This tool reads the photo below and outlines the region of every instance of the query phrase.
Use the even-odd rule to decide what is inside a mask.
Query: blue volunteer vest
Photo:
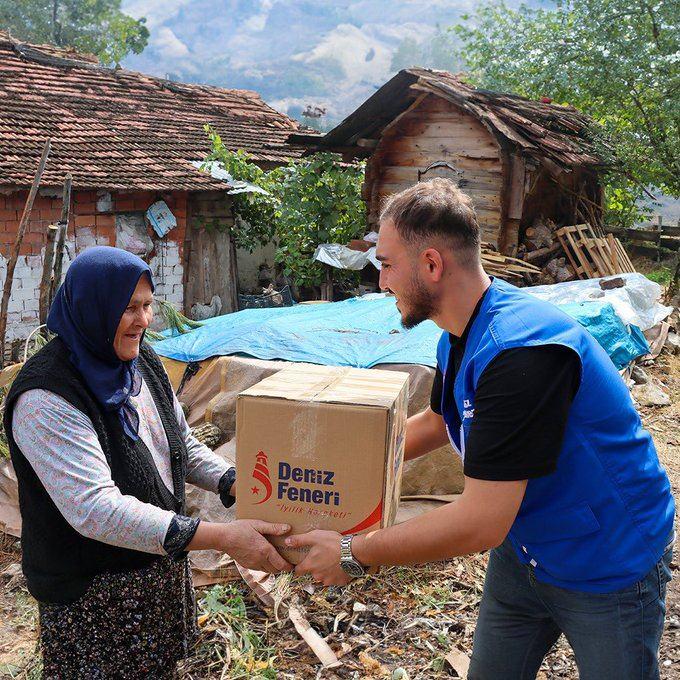
[[[475,388],[484,369],[501,351],[512,348],[556,344],[571,348],[581,358],[581,382],[570,411],[555,473],[529,481],[521,507],[508,535],[522,563],[533,565],[537,580],[564,588],[595,593],[613,592],[636,583],[660,558],[673,527],[674,503],[668,478],[659,463],[651,436],[645,431],[626,386],[605,351],[580,324],[552,304],[541,300],[499,279],[494,279],[470,328],[462,361],[452,386],[446,372],[450,351],[449,333],[442,334],[437,351],[439,367],[445,377],[441,409],[452,444],[464,458],[466,437],[474,417]]]

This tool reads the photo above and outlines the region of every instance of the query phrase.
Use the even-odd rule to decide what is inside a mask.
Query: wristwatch
[[[366,572],[364,567],[354,557],[351,550],[351,544],[354,535],[353,534],[342,537],[340,545],[341,550],[340,565],[344,572],[348,574],[351,578],[356,578],[364,576]]]

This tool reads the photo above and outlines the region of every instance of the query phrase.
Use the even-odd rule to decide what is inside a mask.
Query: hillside
[[[429,3],[413,0],[124,0],[123,9],[134,16],[146,16],[151,35],[149,46],[142,55],[129,57],[125,63],[126,67],[178,80],[257,90],[274,107],[297,118],[308,105],[324,107],[328,113],[319,121],[324,128],[343,118],[401,67],[418,65],[456,70],[459,66],[450,55],[451,36],[444,31],[477,4],[472,0],[433,0]]]

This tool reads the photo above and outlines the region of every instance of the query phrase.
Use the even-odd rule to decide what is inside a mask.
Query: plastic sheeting
[[[410,330],[403,329],[394,298],[379,293],[340,302],[267,309],[250,309],[206,320],[202,327],[186,334],[173,337],[155,343],[154,348],[160,355],[185,362],[201,361],[210,357],[241,354],[263,359],[280,359],[290,361],[367,368],[386,363],[419,364],[436,367],[436,348],[441,331],[433,322],[427,321]],[[650,350],[639,334],[634,336],[616,315],[611,305],[601,299],[562,306],[564,310],[587,328],[610,355],[617,368],[621,368],[638,356]]]
[[[615,312],[611,304],[603,301],[584,302],[559,305],[561,309],[579,321],[598,341],[606,350],[617,369],[623,368],[636,358],[649,353],[649,346],[642,332],[635,325],[628,330]]]
[[[231,186],[226,193],[230,194],[249,193],[258,193],[268,195],[269,193],[263,188],[244,180],[235,179],[224,167],[220,161],[212,161],[208,162],[200,161],[191,161],[192,165],[201,171],[211,175],[212,178],[223,180]]]
[[[219,357],[201,363],[198,373],[188,381],[179,398],[189,409],[188,423],[193,427],[204,422],[211,422],[218,426],[228,443],[220,447],[219,452],[226,457],[233,456],[237,397],[239,393],[289,365],[285,362],[267,361],[242,357]],[[461,462],[450,446],[446,445],[421,458],[406,462],[402,482],[403,495],[460,493],[463,483]],[[424,410],[429,404],[434,373],[433,369],[425,366],[409,364],[380,365],[380,369],[401,371],[409,374],[409,392],[408,415],[413,415]],[[174,385],[178,384],[186,364],[162,359]]]
[[[380,263],[375,256],[376,248],[373,247],[366,251],[357,251],[340,244],[319,244],[316,249],[312,259],[337,268],[357,271],[362,269],[369,263],[373,264],[377,269],[380,269]]]
[[[436,346],[441,332],[434,323],[429,321],[407,331],[401,326],[399,313],[392,297],[379,294],[372,294],[359,298],[353,298],[342,302],[310,305],[297,305],[286,308],[250,309],[206,320],[202,327],[192,332],[154,343],[154,349],[161,355],[182,361],[199,361],[213,356],[243,354],[262,359],[280,359],[299,362],[366,368],[385,363],[421,364],[434,367],[436,363]]]
[[[672,307],[664,306],[659,303],[662,291],[660,286],[640,273],[628,273],[602,279],[590,279],[526,288],[526,291],[542,299],[557,304],[598,300],[610,303],[624,324],[637,326],[644,332],[663,320],[673,311]],[[625,282],[625,286],[604,291],[600,286],[600,281],[622,278]]]
[[[227,441],[215,451],[232,464],[235,459],[235,427],[237,394],[287,366],[285,362],[265,361],[243,357],[219,357],[201,363],[198,373],[188,381],[179,398],[189,409],[188,422],[193,427],[205,422],[211,422],[219,427]],[[461,460],[447,444],[413,461],[406,461],[402,481],[402,495],[428,497],[462,492],[464,481]],[[0,530],[19,537],[21,527],[16,478],[10,460],[0,460]],[[408,414],[412,415],[425,409],[428,404],[435,370],[425,366],[413,365],[389,365],[380,369],[408,372],[410,376]],[[187,484],[187,512],[193,516],[199,516],[208,521],[229,521],[234,518],[233,508],[228,510],[223,507],[217,495]],[[214,582],[228,574],[230,559],[213,551],[192,552],[192,566],[195,576],[201,584]],[[177,388],[187,367],[185,363],[162,359],[175,390]],[[428,503],[411,506],[408,516],[423,510]]]
[[[16,537],[19,537],[21,532],[21,518],[19,506],[17,479],[10,459],[0,459],[0,530]]]

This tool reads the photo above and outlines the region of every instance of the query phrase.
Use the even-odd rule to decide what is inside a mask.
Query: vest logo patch
[[[463,402],[464,409],[463,412],[463,420],[473,418],[474,416],[474,408],[470,408],[472,405],[470,399],[465,399]]]

